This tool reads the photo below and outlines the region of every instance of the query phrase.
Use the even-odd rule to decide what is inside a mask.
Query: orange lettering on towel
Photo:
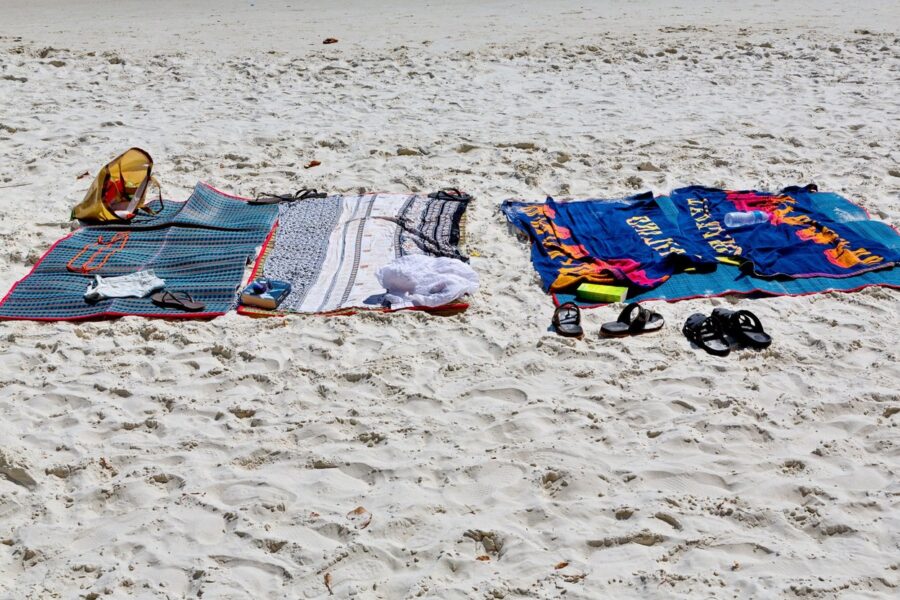
[[[611,284],[616,281],[607,268],[593,260],[586,249],[580,244],[576,244],[571,231],[567,228],[553,223],[556,212],[550,205],[542,205],[522,207],[522,212],[531,218],[530,223],[549,257],[560,263],[557,279],[551,284],[551,290],[561,290],[572,286],[581,281],[606,284]]]
[[[838,266],[845,268],[851,268],[862,264],[870,266],[876,265],[880,263],[884,260],[881,256],[875,255],[863,248],[853,250],[847,248],[848,242],[842,240],[838,244],[836,248],[826,250],[825,255],[830,262]]]
[[[824,251],[827,260],[837,266],[844,268],[852,268],[861,264],[869,266],[877,265],[884,261],[884,257],[870,253],[866,248],[851,249],[849,241],[841,237],[833,230],[816,222],[807,215],[802,214],[792,215],[793,207],[788,206],[781,210],[777,211],[778,222],[801,227],[794,232],[802,240],[822,245],[830,245],[835,246]]]

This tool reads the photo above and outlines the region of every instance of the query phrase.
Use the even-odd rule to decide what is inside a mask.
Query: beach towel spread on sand
[[[889,225],[869,220],[865,212],[836,194],[818,192],[814,186],[786,188],[777,194],[752,191],[728,191],[696,186],[674,190],[669,198],[679,215],[681,226],[705,241],[716,257],[734,258],[755,276],[801,278],[812,277],[851,277],[865,272],[893,267],[900,259],[897,243],[898,235]],[[727,213],[761,211],[766,217],[766,222],[747,227],[728,228],[724,224]]]
[[[460,252],[461,224],[468,202],[467,195],[461,199],[439,196],[373,193],[349,196],[339,195],[281,204],[275,233],[255,266],[253,277],[263,277],[289,282],[292,287],[291,292],[278,308],[278,312],[329,313],[362,309],[385,309],[385,290],[376,277],[377,271],[401,256],[419,254],[467,260]],[[243,306],[238,309],[243,314],[262,315],[275,313]],[[409,307],[393,305],[392,309]]]
[[[673,299],[731,293],[799,294],[830,290],[848,290],[871,285],[895,285],[898,269],[891,269],[900,259],[900,235],[888,225],[870,220],[864,210],[836,194],[820,193],[810,186],[788,188],[777,194],[752,191],[729,191],[699,187],[682,188],[660,198],[645,194],[621,200],[591,200],[560,203],[548,198],[545,203],[503,202],[502,209],[509,221],[528,235],[532,242],[532,261],[546,289],[568,299],[580,282],[628,285],[630,299]],[[724,226],[726,213],[760,210],[766,218],[760,223],[738,229]]]
[[[677,221],[671,220],[651,192],[621,200],[590,200],[574,202],[557,202],[550,198],[544,203],[504,202],[501,208],[508,219],[532,239],[532,261],[542,280],[545,290],[557,291],[574,287],[583,282],[610,284],[622,283],[641,288],[651,288],[663,282],[673,273],[688,267],[715,266],[715,255],[703,244],[697,244],[695,237],[680,230]]]
[[[223,194],[204,184],[198,184],[186,203],[166,201],[163,210],[155,215],[138,214],[130,223],[82,227],[53,245],[25,278],[16,283],[0,304],[0,319],[69,320],[132,315],[154,317],[201,318],[221,315],[233,307],[246,264],[270,233],[277,215],[277,207],[248,205],[244,200]],[[85,299],[85,291],[98,275],[104,278],[126,275],[151,269],[157,277],[163,279],[167,290],[186,292],[207,307],[201,312],[187,312],[155,306],[149,297],[106,298],[91,302]]]

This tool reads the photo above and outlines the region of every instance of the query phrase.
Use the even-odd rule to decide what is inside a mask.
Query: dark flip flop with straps
[[[723,330],[741,344],[756,349],[764,349],[771,345],[772,339],[770,335],[765,332],[759,318],[752,312],[745,310],[732,311],[725,308],[715,308],[712,313],[712,318],[716,319]]]
[[[683,327],[682,333],[692,342],[709,353],[718,356],[727,356],[730,352],[730,344],[725,335],[718,320],[700,313],[696,313],[689,316]]]
[[[558,307],[553,314],[552,325],[558,334],[565,337],[583,337],[583,330],[580,324],[581,317],[580,310],[576,304],[572,302],[566,302]]]
[[[471,200],[471,196],[463,192],[456,188],[443,188],[438,191],[428,194],[428,197],[432,199],[447,200],[467,201]]]
[[[152,294],[151,298],[152,302],[161,307],[178,309],[189,312],[197,312],[205,309],[205,303],[195,301],[189,293],[180,291],[163,291]]]
[[[601,327],[601,335],[605,337],[619,337],[642,334],[657,331],[663,327],[665,320],[660,314],[649,311],[636,303],[631,303],[624,308],[615,322],[604,323]]]
[[[284,202],[291,202],[299,200],[316,199],[322,199],[327,197],[326,192],[320,192],[316,189],[308,189],[304,188],[292,194],[263,194],[256,197],[255,199],[248,201],[248,204],[256,205],[277,204]]]

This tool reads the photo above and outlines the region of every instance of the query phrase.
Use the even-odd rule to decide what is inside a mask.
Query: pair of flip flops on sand
[[[772,339],[764,330],[760,320],[754,313],[746,310],[733,311],[723,308],[715,308],[710,316],[699,313],[692,314],[686,321],[682,330],[685,336],[692,342],[707,352],[717,356],[727,356],[734,345],[762,350],[770,346]]]
[[[616,321],[603,324],[601,328],[601,337],[623,337],[658,331],[663,327],[665,320],[660,314],[647,310],[635,302],[625,307]],[[579,306],[572,302],[568,302],[559,306],[554,313],[552,324],[557,333],[565,337],[583,338],[583,331]]]
[[[765,332],[759,318],[752,312],[745,310],[732,311],[724,308],[715,308],[710,316],[699,313],[692,314],[683,325],[682,333],[692,342],[707,352],[717,356],[727,356],[734,345],[761,350],[767,348],[772,342],[771,336]],[[601,335],[605,337],[623,337],[658,331],[664,326],[665,320],[660,314],[647,310],[635,302],[625,307],[615,322],[604,323],[601,328]],[[557,333],[563,336],[581,338],[583,334],[580,311],[576,303],[568,302],[559,306],[554,313],[553,325]]]

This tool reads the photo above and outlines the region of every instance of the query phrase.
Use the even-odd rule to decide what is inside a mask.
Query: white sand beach
[[[464,314],[443,318],[416,312],[254,319],[232,314],[209,321],[173,322],[132,317],[91,323],[0,322],[0,599],[396,599],[897,598],[900,594],[900,322],[900,293],[890,289],[766,299],[723,298],[647,304],[668,322],[660,333],[619,340],[599,338],[600,324],[616,319],[621,305],[583,312],[584,340],[563,339],[549,330],[553,301],[541,291],[526,245],[509,232],[497,205],[506,198],[614,197],[693,184],[768,190],[813,182],[863,205],[874,218],[900,226],[900,5],[893,1],[603,2],[201,0],[191,1],[4,0],[0,13],[0,295],[26,274],[54,241],[71,231],[69,214],[101,166],[131,145],[148,149],[167,198],[186,199],[197,180],[242,197],[312,187],[331,192],[426,192],[452,185],[476,196],[468,215],[466,247],[482,286]],[[739,350],[722,359],[692,348],[680,331],[686,316],[718,306],[750,308],[775,339],[766,351]]]

